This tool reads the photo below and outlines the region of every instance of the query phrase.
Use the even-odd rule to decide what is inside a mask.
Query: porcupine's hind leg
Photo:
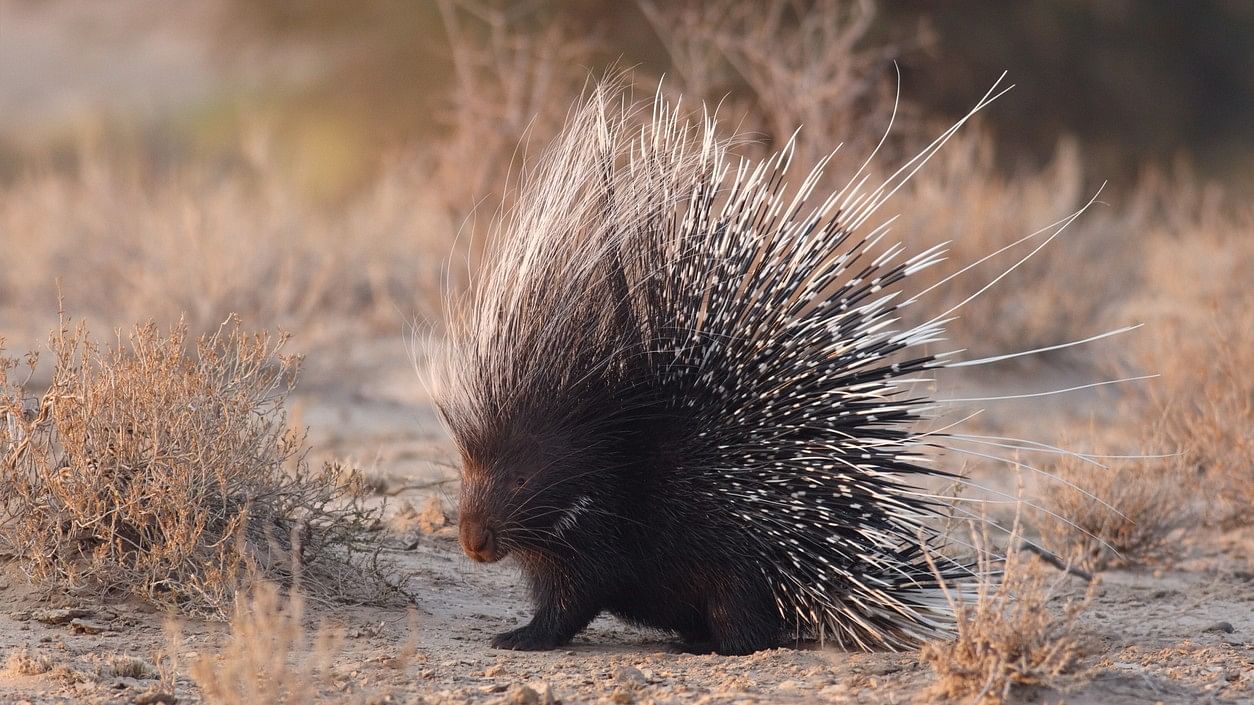
[[[680,640],[669,645],[666,650],[670,653],[708,654],[712,652],[714,647],[710,630],[703,614],[699,621],[700,622],[676,628]]]
[[[706,646],[705,652],[714,652],[723,655],[744,655],[781,645],[784,625],[770,596],[754,586],[742,585],[731,586],[711,596],[707,606],[710,642],[704,645],[690,643],[690,647]]]

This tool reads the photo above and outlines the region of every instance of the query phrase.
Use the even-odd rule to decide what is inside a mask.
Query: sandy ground
[[[410,703],[865,703],[932,702],[926,691],[934,676],[913,654],[856,654],[829,649],[775,650],[744,657],[669,654],[667,635],[632,629],[603,617],[565,649],[546,653],[504,652],[487,648],[489,636],[526,621],[530,609],[519,577],[511,563],[475,565],[459,553],[453,525],[420,530],[415,515],[439,501],[451,516],[457,486],[401,490],[455,476],[447,445],[398,340],[337,354],[314,357],[294,409],[319,453],[353,459],[398,494],[390,500],[397,546],[394,556],[412,576],[407,585],[417,598],[413,609],[319,606],[308,609],[309,626],[325,621],[342,629],[347,638],[323,691],[327,702]],[[1182,536],[1174,559],[1160,566],[1103,573],[1101,593],[1080,623],[1093,679],[1069,694],[1024,690],[1015,698],[1033,703],[1254,703],[1254,530]],[[149,661],[168,648],[161,612],[130,602],[103,604],[37,591],[11,566],[0,575],[0,662],[23,647],[50,657],[51,671],[30,676],[0,667],[0,703],[101,703],[150,702],[141,696],[157,687],[155,679],[107,676],[110,656],[131,655]],[[176,650],[185,663],[195,653],[213,653],[226,632],[223,624],[192,621],[184,623],[184,641]],[[175,692],[181,704],[201,700],[185,674],[180,674]],[[55,608],[79,608],[79,622],[62,623],[71,617]]]

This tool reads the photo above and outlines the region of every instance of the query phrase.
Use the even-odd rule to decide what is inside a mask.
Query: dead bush
[[[126,655],[116,654],[109,657],[99,668],[99,673],[103,676],[120,677],[136,679],[156,679],[159,674],[155,667],[143,659]]]
[[[1173,530],[1187,525],[1194,515],[1193,496],[1181,490],[1185,476],[1175,458],[1154,458],[1141,461],[1089,459],[1063,455],[1058,462],[1046,470],[1052,477],[1043,489],[1035,516],[1043,544],[1057,554],[1090,571],[1138,563],[1164,556],[1168,547],[1167,539]]]
[[[6,661],[5,670],[14,675],[26,676],[43,674],[49,672],[53,666],[52,659],[46,654],[37,651],[33,652],[27,647],[15,650],[10,653]]]
[[[1003,561],[991,550],[986,531],[977,537],[979,585],[973,596],[957,586],[945,586],[946,597],[956,616],[956,639],[930,642],[921,648],[920,659],[931,666],[938,678],[930,694],[941,699],[991,705],[1005,703],[1014,687],[1039,686],[1065,690],[1079,683],[1085,675],[1077,668],[1082,649],[1074,633],[1077,620],[1095,594],[1096,582],[1083,597],[1066,595],[1065,585],[1072,579],[1067,573],[1053,572],[1030,555],[1011,549]],[[1009,546],[1017,545],[1017,530],[1011,532]]]
[[[238,593],[230,624],[230,634],[218,653],[199,656],[189,664],[189,672],[206,702],[216,705],[254,705],[261,703],[288,705],[321,702],[319,691],[329,686],[332,661],[339,652],[342,635],[324,627],[311,636],[304,626],[304,600],[296,589],[285,596],[274,583],[259,581],[248,593]],[[177,627],[168,625],[173,650],[181,645]]]
[[[102,348],[83,325],[63,321],[51,337],[52,369],[48,390],[34,395],[14,378],[17,362],[9,359],[0,370],[0,451],[0,550],[16,558],[31,578],[87,593],[125,592],[191,612],[221,614],[228,609],[239,583],[250,570],[280,581],[301,570],[312,588],[336,593],[363,582],[350,565],[364,561],[371,548],[367,531],[378,516],[363,505],[361,482],[356,472],[332,463],[316,469],[305,462],[304,433],[288,427],[284,403],[297,375],[300,359],[282,354],[285,337],[247,333],[233,318],[186,351],[186,328],[180,325],[165,335],[152,323],[134,328],[127,341]],[[26,360],[33,372],[37,357]]]
[[[219,647],[208,653],[198,653],[187,666],[187,673],[200,691],[201,698],[212,705],[300,705],[322,703],[390,702],[390,696],[371,693],[369,685],[361,689],[352,688],[334,672],[335,661],[343,656],[344,635],[342,630],[325,625],[312,629],[307,626],[306,603],[299,582],[285,591],[271,581],[259,580],[254,582],[250,590],[237,593],[229,633]],[[166,623],[167,651],[161,662],[168,669],[162,680],[172,693],[176,669],[180,668],[179,652],[184,646],[181,627],[177,621],[171,620]],[[415,658],[418,627],[416,613],[411,610],[407,619],[408,637],[397,647],[395,656],[388,661],[391,668],[404,669]]]
[[[1236,320],[1226,318],[1212,326],[1206,338],[1196,343],[1199,355],[1187,358],[1183,353],[1173,361],[1175,371],[1187,366],[1189,382],[1171,387],[1155,398],[1153,409],[1161,420],[1163,431],[1171,446],[1180,450],[1197,495],[1210,499],[1211,518],[1223,525],[1249,524],[1254,518],[1249,508],[1254,504],[1254,373],[1254,310],[1247,309],[1246,315],[1231,311],[1223,316],[1236,315]]]
[[[1150,357],[1161,371],[1162,383],[1150,389],[1141,419],[1157,427],[1167,447],[1179,451],[1182,485],[1193,496],[1206,499],[1208,510],[1204,518],[1225,526],[1249,524],[1252,520],[1250,508],[1254,501],[1254,400],[1254,307],[1243,310],[1228,309],[1199,317],[1208,321],[1166,333],[1174,345],[1161,344]],[[1254,278],[1254,265],[1248,275]]]
[[[571,103],[587,85],[597,43],[559,23],[537,18],[539,7],[526,8],[509,3],[485,3],[462,0],[437,0],[436,5],[444,25],[454,65],[451,86],[437,117],[444,134],[428,155],[441,199],[459,227],[481,202],[489,209],[481,220],[486,225],[494,208],[507,206],[511,184],[507,183],[511,169],[521,168],[530,140],[544,145],[561,127]]]
[[[75,156],[80,165],[76,171],[32,172],[1,188],[0,232],[21,234],[21,256],[9,258],[0,274],[0,302],[22,312],[20,320],[44,326],[53,322],[34,316],[61,293],[80,310],[113,326],[151,318],[166,326],[184,319],[194,335],[213,331],[232,311],[268,327],[287,326],[309,337],[320,335],[332,313],[392,333],[410,315],[435,310],[431,297],[456,221],[447,220],[432,199],[427,167],[414,155],[396,155],[353,201],[329,212],[315,208],[263,149],[247,165],[229,169],[199,163],[171,165],[164,169],[138,159],[87,150]]]
[[[737,128],[776,150],[802,125],[806,131],[798,147],[798,162],[808,166],[829,155],[837,140],[846,141],[846,151],[861,155],[873,148],[881,136],[879,129],[866,130],[863,125],[887,126],[894,106],[893,60],[902,48],[890,41],[870,41],[877,10],[872,1],[819,0],[811,3],[771,0],[756,5],[724,1],[704,3],[663,3],[641,0],[640,7],[666,48],[674,70],[666,90],[719,108]],[[908,105],[898,105],[899,127],[913,111]]]
[[[1161,378],[1144,387],[1133,401],[1139,408],[1136,420],[1159,436],[1163,450],[1179,453],[1183,476],[1182,490],[1206,501],[1205,520],[1223,525],[1248,524],[1254,516],[1248,509],[1254,502],[1254,343],[1254,308],[1249,303],[1249,285],[1254,279],[1254,210],[1236,211],[1222,205],[1221,194],[1190,187],[1189,180],[1178,178],[1159,187],[1176,194],[1179,202],[1141,249],[1149,280],[1155,283],[1130,304],[1131,315],[1147,322],[1147,333],[1125,357],[1131,370],[1158,373]]]

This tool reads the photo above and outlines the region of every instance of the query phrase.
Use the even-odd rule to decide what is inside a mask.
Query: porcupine
[[[969,579],[969,566],[931,551],[940,540],[932,522],[948,510],[919,484],[924,478],[952,476],[927,451],[945,436],[919,430],[935,414],[935,401],[916,392],[919,374],[956,363],[953,355],[928,353],[954,309],[912,327],[899,324],[899,311],[919,298],[908,290],[912,275],[944,259],[944,244],[906,258],[902,245],[882,246],[887,223],[860,235],[872,214],[976,112],[1001,94],[998,82],[968,115],[875,189],[868,189],[865,162],[843,190],[811,204],[826,159],[788,196],[785,181],[795,142],[763,161],[733,160],[710,115],[690,124],[659,92],[642,127],[630,128],[636,109],[614,85],[597,85],[529,176],[518,205],[504,217],[482,271],[449,320],[449,343],[437,369],[437,407],[461,454],[460,542],[471,559],[490,562],[513,554],[529,584],[536,609],[531,622],[491,640],[498,649],[545,650],[566,644],[604,610],[635,624],[676,632],[690,650],[742,654],[802,639],[823,639],[862,649],[909,648],[953,625],[939,582]],[[1053,225],[1051,240],[1077,213]]]

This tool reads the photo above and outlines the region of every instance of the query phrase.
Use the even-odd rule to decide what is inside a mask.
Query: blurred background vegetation
[[[12,180],[35,165],[67,166],[85,147],[133,153],[158,164],[192,159],[230,163],[263,133],[273,158],[300,183],[311,202],[334,205],[367,185],[391,153],[440,137],[461,117],[449,99],[458,71],[454,42],[498,32],[552,32],[552,41],[570,44],[569,59],[591,73],[613,62],[653,76],[675,71],[665,35],[638,2],[567,0],[499,4],[430,0],[217,0],[171,5],[144,0],[99,3],[76,0],[3,0],[0,4],[0,178]],[[1003,69],[1020,88],[984,117],[998,147],[998,164],[1004,168],[1041,165],[1052,157],[1060,139],[1073,137],[1081,147],[1084,172],[1095,179],[1130,184],[1150,165],[1181,165],[1240,190],[1254,185],[1254,6],[1240,0],[1127,0],[1015,2],[905,0],[880,5],[859,43],[883,48],[862,71],[891,78],[893,60],[901,66],[903,96],[926,115],[956,118]],[[710,96],[736,95],[747,79],[734,69],[714,74],[702,91]],[[881,124],[859,125],[877,133]]]
[[[1009,3],[846,0],[712,0],[701,2],[570,0],[204,0],[171,4],[154,0],[0,0],[0,244],[7,256],[0,278],[0,332],[30,340],[55,319],[56,302],[110,325],[186,319],[195,334],[234,312],[258,327],[281,326],[340,345],[357,334],[394,336],[413,320],[437,320],[441,291],[465,282],[499,211],[518,194],[520,172],[558,129],[591,78],[621,71],[639,99],[661,89],[687,106],[717,105],[721,129],[744,134],[742,155],[761,158],[802,126],[797,164],[810,164],[843,145],[819,189],[835,187],[876,145],[895,112],[892,133],[871,168],[880,179],[964,114],[1005,70],[1017,87],[967,126],[894,200],[895,234],[913,248],[953,240],[951,263],[971,262],[1078,209],[1106,182],[1101,205],[1076,222],[1065,241],[1032,259],[997,296],[980,297],[952,327],[956,338],[982,352],[1048,345],[1133,321],[1188,320],[1195,330],[1245,291],[1254,263],[1247,198],[1254,182],[1254,3],[1221,0],[1180,4],[1167,0]],[[937,288],[938,305],[957,303],[974,288]],[[994,260],[971,281],[994,276],[1008,263]]]
[[[1227,513],[1247,515],[1254,486],[1254,307],[1249,305],[1254,263],[1254,4],[1245,0],[1044,0],[1027,2],[822,0],[567,0],[506,2],[497,0],[0,0],[0,350],[44,349],[59,307],[104,327],[184,320],[194,337],[236,312],[250,328],[291,330],[293,349],[312,352],[305,386],[314,396],[340,388],[339,411],[358,403],[372,384],[385,397],[416,386],[402,338],[415,320],[439,326],[442,293],[459,291],[484,253],[496,216],[526,185],[526,169],[593,78],[620,71],[637,98],[681,96],[696,120],[701,102],[719,106],[720,129],[747,137],[737,148],[748,159],[763,157],[803,125],[794,162],[802,170],[843,144],[817,188],[838,190],[879,141],[896,109],[892,133],[868,168],[868,184],[878,184],[972,107],[1004,70],[1017,87],[960,131],[879,213],[911,252],[950,241],[949,259],[912,279],[928,298],[904,316],[962,309],[947,327],[951,345],[975,357],[1045,347],[1140,322],[1134,335],[1016,361],[1039,369],[1009,372],[1017,390],[1043,384],[1043,369],[1080,381],[1160,373],[1155,384],[1113,386],[1099,413],[1122,423],[1096,423],[1082,405],[1066,406],[1095,449],[1180,449],[1174,458]],[[1011,244],[1084,208],[1104,182],[1099,202],[1027,262]],[[1003,421],[1039,424],[1035,399]],[[1013,265],[1018,268],[985,295],[968,298]],[[963,266],[1003,253],[958,276]]]

